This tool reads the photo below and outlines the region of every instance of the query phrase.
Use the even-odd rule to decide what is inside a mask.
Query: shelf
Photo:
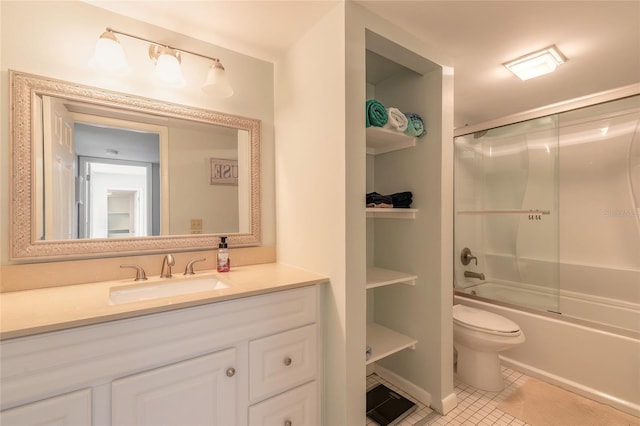
[[[367,268],[366,288],[369,289],[389,285],[396,284],[415,285],[415,280],[417,279],[417,275],[413,275],[397,271],[374,267]]]
[[[366,218],[383,218],[406,219],[415,219],[418,211],[418,209],[396,208],[366,208]]]
[[[417,340],[399,333],[375,323],[367,323],[366,344],[370,346],[372,351],[371,356],[366,362],[368,364],[375,362],[383,358],[408,348],[415,349],[415,345],[417,344]]]
[[[416,146],[416,138],[397,131],[392,130],[379,127],[368,127],[366,130],[366,154],[376,155]]]

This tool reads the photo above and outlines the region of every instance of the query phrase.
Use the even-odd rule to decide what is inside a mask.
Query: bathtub
[[[627,413],[640,417],[640,335],[637,331],[638,326],[637,311],[634,325],[633,307],[610,307],[608,314],[614,313],[619,321],[618,327],[602,326],[594,322],[572,318],[565,314],[544,312],[551,302],[558,307],[557,296],[541,289],[513,289],[502,283],[485,283],[461,290],[456,288],[455,302],[496,313],[512,320],[519,325],[526,337],[526,342],[501,354],[501,358],[504,365],[538,378],[594,400],[607,404]],[[581,299],[572,295],[564,294],[559,297],[559,305],[571,303],[580,305]],[[499,295],[505,303],[487,301],[479,298],[493,298]],[[507,304],[521,304],[526,302],[533,309],[512,307]],[[533,307],[532,299],[540,305]]]
[[[538,286],[520,283],[496,280],[485,282],[462,289],[457,288],[456,290],[484,299],[507,303],[547,312],[560,313],[565,317],[596,323],[596,326],[602,325],[608,329],[613,328],[621,329],[613,332],[640,337],[640,304],[565,290],[556,291]]]

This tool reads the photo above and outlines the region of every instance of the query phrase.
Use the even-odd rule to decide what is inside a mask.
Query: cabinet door
[[[56,426],[60,425],[73,426],[86,426],[92,424],[91,403],[91,389],[85,389],[79,391],[54,397],[0,412],[0,425],[7,426],[27,426],[31,425],[44,426]]]
[[[249,424],[252,426],[314,426],[319,425],[317,395],[317,383],[314,381],[289,391],[266,400],[249,408]]]
[[[235,371],[236,361],[236,348],[231,348],[226,350],[177,363],[116,380],[112,385],[112,425],[146,425],[150,426],[173,425],[189,426],[216,425],[226,426],[236,424],[236,412],[238,379]]]

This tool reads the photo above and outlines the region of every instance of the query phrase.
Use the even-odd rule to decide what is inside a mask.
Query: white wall
[[[351,425],[364,424],[365,403],[364,338],[364,287],[356,282],[349,282],[346,269],[349,254],[347,236],[349,193],[346,183],[348,149],[345,144],[346,121],[350,114],[345,109],[345,5],[340,3],[312,27],[287,52],[276,65],[276,123],[278,134],[276,154],[277,220],[278,238],[277,253],[278,261],[329,275],[331,282],[322,289],[324,341],[324,392],[323,425]],[[360,227],[364,227],[364,215]]]
[[[261,162],[262,220],[262,245],[275,245],[275,198],[273,154],[274,146],[273,103],[273,64],[249,57],[150,25],[77,1],[51,1],[4,2],[0,3],[0,69],[1,109],[0,175],[2,184],[0,199],[0,250],[3,264],[7,263],[9,232],[8,208],[10,191],[9,187],[8,70],[10,69],[108,89],[262,120]],[[147,78],[153,66],[148,56],[146,43],[122,37],[120,41],[127,53],[130,66],[134,71],[131,75],[119,78],[107,77],[91,69],[88,64],[96,40],[107,26],[155,40],[162,41],[213,57],[221,57],[235,91],[234,97],[216,100],[202,92],[199,87],[205,78],[209,61],[187,54],[183,55],[182,63],[187,85],[181,89],[163,89],[153,86]]]

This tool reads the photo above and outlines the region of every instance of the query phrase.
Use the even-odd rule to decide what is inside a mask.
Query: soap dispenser
[[[217,256],[217,272],[228,272],[230,269],[230,260],[229,255],[228,246],[226,241],[227,237],[223,236],[220,241]]]

